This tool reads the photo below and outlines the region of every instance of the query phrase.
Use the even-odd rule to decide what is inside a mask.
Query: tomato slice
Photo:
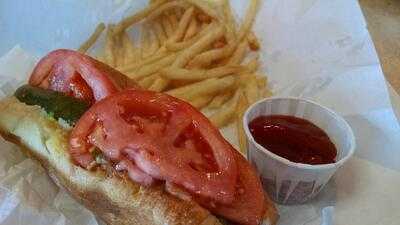
[[[164,180],[183,188],[193,195],[209,199],[222,204],[229,204],[233,202],[235,195],[235,188],[237,180],[237,168],[235,156],[231,146],[207,118],[186,102],[180,100],[165,94],[148,91],[132,90],[126,90],[110,96],[94,104],[80,119],[73,130],[70,139],[70,152],[73,159],[82,167],[88,167],[92,161],[89,149],[94,146],[100,149],[107,158],[115,163],[127,158],[141,170],[155,179]],[[137,182],[141,182],[134,178],[130,177]]]
[[[265,202],[265,198],[261,183],[258,177],[256,172],[244,157],[234,150],[239,173],[238,182],[236,188],[235,200],[232,204],[228,205],[216,205],[216,207],[207,207],[214,213],[220,215],[236,223],[244,225],[257,225],[261,224],[262,219],[264,215],[266,208]]]
[[[31,85],[62,92],[80,99],[86,100],[90,102],[95,102],[111,94],[118,92],[119,90],[131,87],[135,88],[139,87],[124,75],[110,67],[90,57],[72,50],[61,49],[50,52],[48,55],[41,59],[34,69],[30,77],[29,82]]]

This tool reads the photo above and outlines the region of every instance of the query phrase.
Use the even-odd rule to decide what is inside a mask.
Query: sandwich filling
[[[223,217],[237,224],[254,225],[260,224],[266,208],[261,184],[255,171],[250,165],[222,136],[206,117],[189,104],[183,101],[162,93],[134,89],[135,85],[126,78],[122,78],[120,73],[89,57],[70,50],[57,50],[42,59],[35,68],[30,80],[30,86],[25,86],[16,92],[16,97],[27,104],[36,104],[41,106],[56,119],[63,118],[73,126],[69,143],[69,152],[75,164],[89,170],[96,168],[105,163],[111,165],[117,171],[125,172],[131,180],[145,186],[165,184],[166,191],[182,199],[195,201],[215,214]],[[67,101],[70,101],[61,110],[53,105]],[[71,114],[62,114],[63,111],[69,112],[78,105],[82,106]],[[45,99],[49,99],[54,103],[50,106]],[[59,96],[55,102],[53,96]],[[82,102],[87,103],[84,108]]]

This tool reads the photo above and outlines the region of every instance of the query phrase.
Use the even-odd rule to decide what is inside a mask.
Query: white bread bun
[[[20,102],[13,96],[0,101],[0,132],[3,137],[21,146],[27,155],[36,159],[46,170],[55,183],[62,186],[68,190],[72,196],[102,219],[109,225],[185,225],[220,225],[221,223],[214,215],[194,202],[181,200],[167,193],[162,186],[148,188],[141,186],[122,176],[105,172],[101,170],[89,171],[75,165],[71,162],[68,151],[68,141],[69,131],[61,126],[58,122],[50,119],[39,106],[29,106]],[[277,217],[277,212],[272,202],[267,202],[268,207],[263,225],[275,224]]]

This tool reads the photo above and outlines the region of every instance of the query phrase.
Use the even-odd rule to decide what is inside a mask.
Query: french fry
[[[228,92],[221,93],[213,98],[213,100],[209,103],[208,107],[212,109],[220,108],[222,105],[232,97],[232,95],[231,91],[226,91]]]
[[[233,65],[240,64],[243,60],[246,54],[246,52],[248,45],[247,41],[242,41],[237,47],[235,51],[232,56],[228,62],[229,65]]]
[[[205,96],[201,96],[197,97],[190,101],[189,102],[191,105],[198,109],[201,109],[208,105],[208,104],[213,98],[213,96],[211,95],[203,95]]]
[[[213,48],[220,49],[218,48],[223,48],[226,44],[225,40],[219,40],[213,43]]]
[[[150,64],[145,65],[141,67],[137,70],[129,74],[128,74],[130,78],[136,80],[136,79],[140,79],[147,76],[157,72],[161,69],[171,64],[176,58],[176,54],[171,54],[163,58],[158,61],[154,62]]]
[[[232,13],[230,4],[230,0],[224,0],[223,5],[224,18],[227,29],[227,33],[226,38],[227,36],[228,43],[232,43],[236,41],[236,23]]]
[[[114,38],[114,45],[115,61],[115,65],[116,67],[121,66],[123,66],[125,62],[124,57],[125,59],[125,53],[124,49],[122,45],[122,35],[116,35],[112,38]]]
[[[113,25],[108,25],[107,29],[105,46],[104,49],[104,56],[106,63],[112,67],[115,67],[116,63],[115,61],[114,44],[114,38],[113,29]]]
[[[172,25],[167,17],[167,16],[163,15],[165,16],[162,16],[161,22],[164,30],[166,34],[167,38],[171,37],[173,34],[174,33]]]
[[[255,18],[256,15],[259,8],[260,2],[260,0],[250,0],[250,3],[245,15],[245,17],[243,22],[241,25],[237,35],[238,36],[238,40],[241,41],[245,38],[246,38],[248,33],[249,33],[252,26],[254,22]]]
[[[150,32],[149,43],[150,41],[149,46],[149,48],[148,53],[149,51],[149,56],[151,56],[155,54],[159,49],[160,48],[160,44],[158,38],[157,38],[155,33],[152,29]]]
[[[199,109],[206,107],[218,110],[209,118],[216,126],[222,127],[232,122],[236,124],[241,151],[245,153],[246,145],[246,138],[243,131],[242,116],[249,104],[253,103],[262,97],[272,96],[271,90],[267,88],[268,81],[265,76],[258,73],[259,63],[258,54],[247,61],[243,62],[250,50],[255,51],[260,49],[260,43],[255,34],[251,29],[261,0],[251,0],[241,25],[238,27],[232,12],[229,0],[150,0],[150,4],[144,9],[124,19],[116,25],[107,26],[106,42],[102,56],[105,62],[121,71],[133,79],[143,88],[166,93],[187,101]],[[140,45],[136,47],[125,30],[134,24],[143,21]],[[87,41],[81,45],[80,51],[85,52],[95,43],[103,28],[99,25]]]
[[[78,51],[82,53],[86,53],[89,48],[95,43],[101,34],[105,29],[106,28],[104,23],[99,23],[92,34],[91,35],[79,48]]]
[[[193,67],[205,67],[209,65],[213,62],[223,58],[227,57],[232,54],[235,49],[235,48],[234,44],[229,44],[224,47],[219,49],[212,49],[208,51],[206,51],[196,56],[190,63]]]
[[[160,60],[168,55],[168,52],[164,49],[166,48],[161,47],[155,54],[145,59],[141,59],[138,61],[134,62],[130,61],[129,64],[116,68],[120,71],[127,74],[131,73],[137,70],[141,67],[145,65],[153,63]]]
[[[198,8],[200,9],[206,14],[216,19],[220,20],[220,17],[216,9],[217,7],[214,5],[213,5],[211,1],[207,1],[191,0],[185,0],[188,2],[194,5]]]
[[[96,60],[100,61],[101,62],[106,63],[105,56],[104,57],[104,52],[101,53],[102,52],[97,53],[95,56]]]
[[[258,75],[256,75],[257,83],[259,91],[259,98],[267,98],[272,96],[273,94],[269,88],[268,87],[268,79],[266,75],[260,74]]]
[[[261,47],[260,47],[261,45],[258,39],[253,31],[252,31],[248,34],[247,39],[249,46],[249,48],[254,51],[258,51]]]
[[[179,22],[178,27],[175,32],[173,36],[170,39],[169,37],[168,43],[173,44],[171,43],[177,42],[183,39],[187,28],[193,15],[194,11],[194,7],[191,7],[186,10],[181,19]]]
[[[124,49],[125,53],[124,65],[128,64],[131,60],[134,61],[132,60],[136,61],[139,60],[140,52],[134,45],[133,41],[126,32],[123,32],[122,35],[122,48]]]
[[[141,41],[141,58],[144,59],[148,56],[149,56],[150,41],[149,39],[150,35],[149,31],[148,26],[147,24],[142,24],[141,29],[141,37],[140,35]]]
[[[147,89],[160,77],[156,74],[154,75],[153,75],[146,77],[143,78],[138,81],[139,86],[141,86],[143,88]]]
[[[247,77],[244,88],[244,93],[246,97],[248,103],[251,104],[255,103],[259,98],[259,90],[256,77],[253,75],[249,75],[251,76],[247,76]]]
[[[205,23],[201,23],[200,28],[200,30],[203,30],[208,26],[213,23],[212,21],[210,24]]]
[[[178,8],[176,7],[185,8],[189,7],[189,4],[186,2],[182,0],[176,0],[174,1],[170,1],[162,5],[153,11],[146,17],[146,21],[152,21],[159,17],[165,12],[171,9]]]
[[[171,86],[168,86],[172,89],[182,87],[190,84],[194,82],[192,82],[183,80],[170,80],[170,84],[169,85]]]
[[[239,88],[235,93],[233,97],[227,102],[216,112],[209,117],[210,121],[216,126],[220,128],[225,126],[228,125],[235,116],[236,111],[240,95],[241,95],[241,91]]]
[[[259,67],[259,57],[257,56],[253,58],[245,65],[247,67],[247,71],[248,73],[252,73],[256,72],[256,71]]]
[[[245,112],[248,107],[248,105],[246,97],[242,94],[241,94],[239,98],[239,99],[236,111],[237,111],[236,120],[236,131],[237,133],[240,150],[243,154],[246,154],[247,150],[246,137],[244,130],[243,123],[243,116]]]
[[[202,52],[211,44],[216,40],[217,40],[222,37],[224,33],[224,29],[222,26],[218,26],[213,30],[212,31],[201,38],[191,46],[183,51],[178,57],[176,61],[174,62],[173,66],[178,67],[182,67],[186,66],[189,61],[196,55]]]
[[[198,21],[200,21],[202,23],[210,23],[212,20],[212,18],[208,15],[204,13],[200,12],[201,13],[197,13],[197,17],[196,17]]]
[[[169,83],[168,80],[166,80],[162,78],[157,78],[153,84],[147,89],[149,90],[159,92],[160,92],[164,91],[166,87],[167,87]]]
[[[183,99],[189,100],[199,96],[206,95],[212,95],[223,91],[231,87],[235,84],[235,80],[237,80],[232,76],[227,76],[227,77],[216,79],[218,78],[213,78],[209,79],[199,82],[182,87],[171,90],[166,92],[167,94]]]
[[[183,10],[180,8],[175,8],[174,11],[176,15],[178,20],[182,20],[181,19],[183,15]]]
[[[167,51],[171,51],[175,52],[180,51],[191,46],[195,41],[199,39],[200,38],[196,38],[196,40],[193,38],[183,42],[168,42],[168,40],[165,44],[165,47],[169,50]],[[197,37],[196,35],[195,37]]]
[[[259,75],[256,75],[257,84],[259,89],[261,89],[267,87],[268,83],[268,79],[266,75],[261,74],[257,74]]]
[[[115,33],[118,34],[120,33],[132,25],[138,22],[139,22],[145,18],[154,11],[161,7],[164,3],[168,2],[168,0],[160,0],[152,4],[151,4],[144,9],[124,19],[120,22],[118,24],[115,29]]]
[[[183,40],[185,41],[193,37],[197,33],[198,29],[198,23],[196,19],[192,18],[192,20],[190,22],[184,37]]]
[[[263,89],[262,89],[261,93],[261,97],[266,98],[271,97],[273,95],[272,91],[266,88],[265,88]]]
[[[155,22],[154,20],[153,27],[154,31],[158,40],[161,45],[167,40],[167,36],[161,24],[161,21],[160,20],[156,20]]]
[[[178,26],[178,19],[176,14],[172,12],[168,13],[167,12],[167,16],[171,24],[174,31],[176,31],[176,30]]]
[[[210,69],[192,69],[192,70],[181,68],[174,67],[172,66],[173,67],[168,67],[161,70],[160,72],[161,76],[170,80],[178,80],[195,81],[221,77],[229,75],[234,74],[240,73],[241,71],[245,71],[245,67],[239,66],[226,66],[218,67]]]
[[[196,42],[203,37],[213,29],[217,26],[216,25],[215,23],[211,23],[211,24],[206,25],[206,27],[204,28],[193,37],[190,39],[186,41],[180,42],[168,41],[165,43],[165,47],[170,51],[179,51],[188,48],[194,44]]]

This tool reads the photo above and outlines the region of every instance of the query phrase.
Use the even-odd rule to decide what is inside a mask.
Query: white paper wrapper
[[[248,159],[257,169],[260,173],[264,188],[276,202],[283,204],[302,204],[312,199],[319,193],[339,167],[353,155],[355,147],[355,141],[353,133],[346,121],[334,112],[324,107],[313,102],[292,98],[270,98],[272,99],[261,100],[247,110],[244,116],[243,123],[247,137],[248,155]],[[272,153],[265,149],[255,141],[249,130],[248,124],[254,119],[260,116],[267,116],[270,115],[286,115],[306,119],[319,127],[326,132],[337,149],[337,155],[335,163],[323,165],[307,165],[293,162]]]
[[[276,95],[302,97],[310,99],[335,110],[345,118],[354,130],[358,147],[353,158],[342,167],[316,198],[305,204],[296,206],[278,206],[280,215],[279,225],[309,225],[332,224],[345,225],[349,224],[362,225],[397,225],[400,220],[400,188],[400,128],[392,110],[381,68],[360,9],[356,0],[265,0],[255,26],[256,31],[262,42],[262,68],[267,74]],[[11,90],[26,79],[37,58],[56,48],[75,48],[90,35],[97,23],[101,21],[116,21],[124,15],[144,6],[147,0],[83,0],[79,1],[63,0],[43,0],[37,1],[16,0],[12,1],[0,1],[0,55],[5,54],[17,44],[26,51],[15,50],[0,60],[0,95],[9,94]],[[24,182],[27,178],[40,181],[39,190],[54,190],[52,182],[42,182],[44,174],[31,175],[33,168],[15,161],[14,154],[3,153],[3,149],[7,149],[9,145],[0,140],[0,224],[24,225],[29,224],[59,224],[94,225],[96,220],[92,214],[84,210],[74,201],[67,197],[61,197],[54,201],[46,195],[35,198],[31,198],[38,190]],[[22,167],[20,175],[15,177],[16,182],[8,186],[1,183],[7,175],[14,173],[9,168]],[[231,0],[238,16],[242,16],[247,1],[239,0]],[[225,129],[224,133],[231,142],[236,142],[236,136],[232,129]],[[55,196],[67,196],[62,190]],[[12,146],[13,152],[18,149]]]

